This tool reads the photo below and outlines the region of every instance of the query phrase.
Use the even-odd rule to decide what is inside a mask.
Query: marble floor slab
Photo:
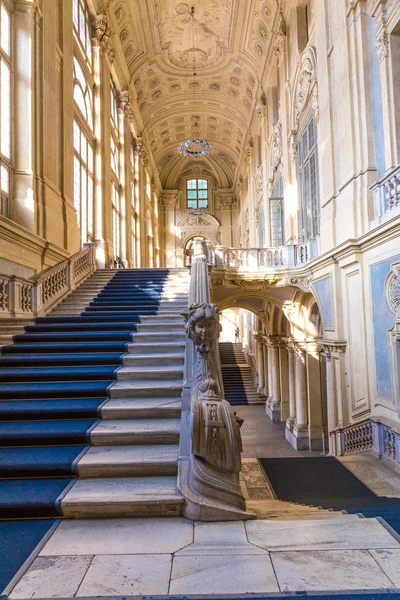
[[[394,587],[391,581],[385,574],[371,555],[367,550],[345,550],[325,551],[316,550],[305,552],[271,552],[271,558],[281,591],[331,591],[365,589],[389,589]]]
[[[342,549],[349,549],[400,548],[399,542],[375,519],[335,520],[304,520],[292,521],[288,520],[282,521],[263,520],[247,521],[245,525],[249,542],[269,551],[308,550],[313,550],[317,547],[321,550]]]
[[[9,597],[13,599],[50,598],[74,597],[89,567],[94,556],[58,556],[38,557],[15,587]]]
[[[379,550],[371,550],[370,553],[377,563],[387,576],[392,582],[395,587],[400,588],[400,549],[381,549]]]
[[[178,556],[174,558],[173,563],[169,594],[201,594],[258,593],[279,591],[269,555],[243,555],[241,556]]]
[[[193,542],[193,522],[183,518],[155,519],[132,519],[66,520],[62,521],[53,535],[41,551],[40,556],[56,555],[117,554],[154,554],[173,553]]]
[[[170,554],[148,555],[109,555],[95,556],[82,582],[76,595],[77,597],[102,596],[153,594],[166,595],[168,591],[172,558]]]
[[[244,522],[234,522],[214,523],[194,522],[194,543],[177,552],[175,556],[217,556],[254,554],[266,554],[266,551],[248,542],[244,524]]]

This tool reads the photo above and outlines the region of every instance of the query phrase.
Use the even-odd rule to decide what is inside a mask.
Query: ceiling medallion
[[[213,147],[211,143],[205,140],[197,139],[190,139],[180,143],[179,148],[179,152],[183,155],[189,157],[200,157],[207,156],[211,151]]]
[[[199,116],[195,116],[191,118],[194,120],[194,126],[192,134],[193,138],[181,142],[178,149],[183,156],[194,158],[208,156],[213,148],[212,144],[206,140],[200,139],[197,131]],[[189,85],[193,90],[193,105],[195,108],[196,102],[196,88],[201,86],[196,80],[195,61],[195,50],[196,46],[195,33],[195,11],[193,6],[191,7],[190,16],[192,17],[193,37],[192,41],[193,45],[193,82]],[[179,4],[180,8],[187,5],[183,4]]]

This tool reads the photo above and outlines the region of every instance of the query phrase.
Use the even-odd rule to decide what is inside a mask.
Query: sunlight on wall
[[[284,194],[286,206],[287,214],[291,216],[295,216],[297,212],[298,202],[297,185],[293,184],[287,184]]]
[[[223,311],[222,310],[220,322],[222,326],[222,329],[220,337],[220,342],[235,342],[235,331],[236,327],[240,327],[240,313],[241,309],[227,309]]]

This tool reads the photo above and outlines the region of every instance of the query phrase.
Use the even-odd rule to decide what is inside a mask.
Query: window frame
[[[283,177],[281,172],[275,179],[274,178],[272,193],[268,200],[269,221],[269,225],[270,247],[278,247],[284,245],[284,207],[283,184]],[[279,226],[275,226],[279,217]],[[278,219],[276,216],[278,212]]]
[[[315,118],[312,116],[307,122],[298,137],[297,146],[297,176],[299,195],[299,227],[300,239],[302,243],[315,239],[320,235],[320,207],[319,174],[318,139],[318,130]],[[310,146],[310,127],[313,131],[313,142]],[[306,148],[304,152],[304,145],[307,137]],[[313,167],[309,166],[313,163]]]
[[[9,155],[3,154],[3,127],[2,110],[1,108],[0,130],[0,215],[10,218],[10,204],[12,185],[13,132],[12,128],[13,120],[13,101],[14,93],[13,86],[14,82],[13,71],[13,57],[14,59],[13,47],[14,37],[12,4],[5,0],[0,0],[0,11],[4,9],[8,16],[8,52],[3,47],[0,40],[0,64],[4,64],[8,72],[8,116],[8,138],[7,142]],[[3,87],[3,79],[0,74],[0,93]],[[6,175],[6,185],[3,190],[3,175]],[[2,32],[2,23],[0,23],[0,32]],[[3,102],[1,102],[0,107],[2,107]]]
[[[204,177],[191,177],[186,179],[185,184],[185,190],[186,206],[187,210],[208,210],[210,205],[210,196],[209,192],[210,188],[208,179]],[[199,181],[203,181],[206,182],[206,188],[199,188]],[[189,198],[188,196],[189,192],[196,192],[196,198]],[[199,192],[203,192],[206,191],[206,198],[199,198]],[[189,183],[196,181],[196,187],[189,189]],[[199,206],[199,202],[206,202],[206,206]],[[195,206],[189,206],[189,202],[195,204]]]

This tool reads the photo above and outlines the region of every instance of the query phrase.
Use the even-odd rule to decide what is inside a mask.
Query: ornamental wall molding
[[[173,210],[176,208],[178,201],[178,190],[163,190],[160,195],[160,206],[165,210]]]
[[[292,118],[291,116],[292,125],[291,129],[295,134],[298,129],[300,120],[307,106],[311,103],[315,119],[318,120],[319,116],[318,90],[317,77],[317,68],[315,50],[311,47],[305,50],[301,57],[294,80],[293,93]]]
[[[261,163],[261,165],[257,167],[255,177],[255,189],[257,202],[259,202],[261,199],[263,195],[264,185],[264,173],[263,166]]]
[[[312,281],[312,275],[308,275],[304,276],[300,276],[302,277],[297,276],[288,278],[287,285],[289,285],[297,287],[303,291],[305,292],[309,292],[311,291]]]
[[[279,62],[281,57],[284,52],[287,32],[286,23],[284,18],[282,9],[280,9],[277,19],[277,23],[273,30],[274,37],[274,41],[272,49]]]
[[[338,355],[346,353],[347,342],[344,340],[338,340],[318,339],[318,343],[322,350],[325,355],[328,359],[332,357],[332,355]]]
[[[246,291],[259,292],[267,289],[277,283],[278,277],[274,275],[272,276],[266,277],[262,279],[253,280],[245,279],[236,279],[233,283],[237,286]]]
[[[270,180],[273,180],[274,174],[282,163],[283,151],[283,146],[281,126],[278,122],[275,126],[272,133],[270,147]]]
[[[391,269],[385,283],[385,300],[389,310],[394,316],[400,316],[400,262],[396,262],[391,265]]]
[[[221,208],[226,209],[231,209],[229,208],[235,209],[237,205],[237,201],[236,196],[231,189],[227,190],[221,190],[217,190],[216,194]]]
[[[92,28],[94,41],[107,56],[111,64],[113,63],[116,57],[116,53],[114,48],[111,42],[112,31],[108,22],[107,16],[104,14],[100,14],[95,17],[92,22]]]

